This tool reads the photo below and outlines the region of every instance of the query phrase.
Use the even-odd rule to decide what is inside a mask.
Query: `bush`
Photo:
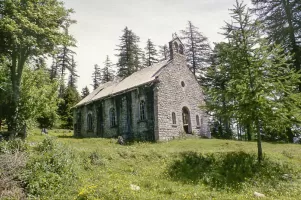
[[[24,199],[25,196],[19,176],[21,172],[24,168],[26,164],[26,151],[27,147],[26,143],[19,139],[14,140],[0,142],[0,199]]]
[[[0,154],[0,161],[1,159],[0,166],[0,199],[23,199],[25,198],[25,194],[23,190],[21,182],[19,178],[20,173],[22,169],[24,169],[26,162],[26,154],[23,152],[17,152],[13,154],[7,153],[9,154]]]
[[[24,152],[27,148],[28,150],[28,144],[22,140],[18,138],[15,139],[6,141],[0,141],[0,154],[13,154],[17,152]]]
[[[244,183],[251,184],[258,182],[268,185],[273,185],[282,180],[284,174],[292,173],[293,170],[284,164],[273,162],[266,158],[260,163],[258,163],[256,154],[251,154],[243,152],[233,152],[209,154],[199,154],[195,152],[186,152],[181,154],[180,153],[180,158],[172,163],[169,167],[167,172],[172,179],[186,183],[196,184],[202,182],[207,185],[220,189],[225,188],[239,189]]]
[[[73,191],[70,189],[66,189],[70,186],[76,181],[73,180],[77,178],[77,174],[75,169],[76,165],[74,161],[74,155],[72,151],[65,146],[54,141],[53,139],[47,138],[34,149],[31,153],[25,170],[22,177],[25,183],[26,192],[27,192],[29,196],[42,197],[53,197],[55,194],[58,198],[66,195],[67,191]],[[63,187],[66,190],[62,190]]]

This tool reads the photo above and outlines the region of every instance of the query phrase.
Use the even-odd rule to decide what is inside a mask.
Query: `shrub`
[[[19,139],[14,140],[4,141],[0,142],[0,199],[25,199],[25,194],[23,190],[21,182],[19,178],[22,169],[24,169],[26,162],[26,152],[23,152],[26,150],[27,146],[25,142]]]
[[[0,154],[6,154],[10,153],[13,154],[17,152],[23,152],[28,148],[28,144],[22,140],[18,138],[15,139],[6,141],[0,141]]]
[[[233,152],[209,154],[199,154],[195,152],[186,152],[180,154],[180,158],[172,163],[169,167],[167,172],[172,179],[188,183],[197,184],[198,182],[202,182],[207,185],[217,188],[226,188],[239,189],[243,183],[252,184],[258,182],[269,185],[272,185],[282,180],[283,180],[283,175],[294,171],[288,165],[280,163],[272,162],[266,157],[262,163],[258,163],[256,154],[251,154],[243,152]]]
[[[67,188],[73,184],[75,179],[77,178],[77,174],[75,169],[76,165],[74,161],[74,155],[72,151],[65,146],[56,142],[52,139],[46,138],[43,142],[38,145],[31,153],[25,170],[22,177],[25,183],[26,192],[27,192],[29,196],[42,197],[50,197],[56,195],[59,197],[66,195]],[[63,187],[66,190],[62,190]]]
[[[23,199],[25,198],[25,194],[23,190],[21,182],[19,178],[20,173],[22,169],[24,169],[26,161],[26,154],[23,152],[17,152],[13,154],[8,153],[6,154],[0,154],[0,161],[1,159],[0,166],[0,199]]]

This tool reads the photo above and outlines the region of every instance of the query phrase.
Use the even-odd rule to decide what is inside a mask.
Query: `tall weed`
[[[0,199],[24,199],[25,195],[24,191],[22,187],[22,183],[19,176],[21,172],[24,168],[26,164],[27,155],[25,151],[27,147],[26,143],[22,140],[18,139],[14,139],[16,140],[2,141],[0,143]]]
[[[23,179],[25,183],[26,192],[28,193],[28,196],[42,197],[46,197],[54,199],[57,198],[61,198],[67,194],[68,188],[70,189],[72,185],[77,177],[77,173],[75,160],[75,156],[69,148],[62,144],[57,142],[50,138],[47,138],[36,147],[30,154],[29,159],[27,163],[26,169],[23,174]]]

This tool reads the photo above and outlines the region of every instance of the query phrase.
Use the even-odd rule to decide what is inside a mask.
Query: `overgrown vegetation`
[[[77,160],[73,152],[67,147],[61,144],[54,141],[50,138],[47,138],[31,149],[26,167],[22,174],[22,180],[24,181],[26,192],[29,197],[46,197],[51,196],[55,199],[64,198],[68,198],[69,193],[72,192],[72,185],[76,182],[77,176],[76,170],[77,166]]]
[[[0,195],[0,199],[22,199],[26,197],[25,193],[20,176],[21,173],[25,168],[27,157],[25,151],[27,148],[26,144],[21,140],[13,140],[6,142],[4,141],[0,142]]]
[[[168,173],[173,180],[181,181],[187,184],[195,184],[202,183],[216,189],[240,190],[244,187],[251,185],[256,182],[261,185],[267,185],[271,187],[277,188],[278,181],[286,179],[291,182],[292,177],[295,172],[289,164],[272,161],[267,157],[261,164],[256,161],[256,154],[240,151],[238,152],[214,153],[205,154],[193,152],[184,152],[180,154],[178,159],[174,161],[168,169]]]
[[[207,38],[189,20],[188,27],[182,33],[186,49],[187,61],[196,77],[206,89],[207,108],[213,116],[213,132],[218,138],[249,140],[258,139],[258,162],[256,162],[254,143],[213,140],[178,140],[167,143],[154,144],[134,142],[127,146],[117,145],[115,139],[74,139],[67,133],[56,133],[51,131],[51,138],[32,134],[26,142],[20,140],[0,141],[0,199],[20,199],[28,197],[34,199],[212,199],[252,199],[254,191],[263,192],[268,198],[299,199],[301,191],[300,168],[301,153],[298,145],[263,143],[265,155],[264,160],[261,147],[261,136],[266,141],[285,141],[292,142],[294,137],[300,135],[300,94],[301,89],[300,72],[300,29],[300,1],[268,0],[252,0],[254,8],[250,10],[243,2],[237,0],[231,12],[232,22],[225,25],[223,34],[228,40],[217,44],[212,54]],[[71,48],[75,46],[75,40],[68,32],[69,26],[76,22],[71,19],[72,9],[66,9],[63,2],[58,0],[0,1],[0,122],[5,121],[10,136],[15,136],[20,132],[25,139],[28,127],[37,123],[41,128],[52,127],[60,119],[60,127],[73,128],[73,122],[71,109],[80,99],[76,86],[77,80],[75,54]],[[129,28],[125,26],[117,51],[117,75],[124,78],[141,69],[158,61],[156,46],[152,41],[148,40],[145,54],[139,46],[140,38]],[[103,69],[95,68],[94,90],[100,83],[110,82],[114,78],[113,64],[107,55]],[[160,52],[162,59],[169,59],[168,48],[164,44]],[[46,65],[46,56],[53,56],[53,62],[49,72]],[[65,71],[70,73],[67,87],[65,83]],[[89,91],[87,87],[82,91],[82,98],[88,95]],[[59,137],[55,141],[52,137]]]
[[[14,140],[0,142],[0,199],[22,199],[26,197],[31,198],[47,198],[51,196],[51,199],[55,199],[68,198],[73,191],[72,188],[78,177],[77,176],[78,170],[76,170],[78,166],[77,164],[78,160],[72,151],[67,146],[57,142],[51,138],[45,138],[42,142],[34,143],[28,143],[18,139]]]
[[[268,199],[299,199],[301,180],[300,156],[301,152],[299,145],[285,144],[276,144],[262,143],[266,151],[263,161],[259,164],[256,160],[256,148],[253,142],[247,142],[185,138],[165,143],[133,143],[124,146],[117,144],[117,139],[82,139],[72,138],[71,133],[60,131],[50,131],[50,136],[31,134],[26,143],[19,141],[1,143],[1,156],[9,156],[11,160],[22,153],[21,165],[13,165],[18,167],[6,167],[7,172],[3,174],[3,163],[0,164],[1,180],[5,177],[11,177],[11,186],[5,186],[6,190],[0,190],[2,197],[17,198],[25,195],[29,198],[50,199],[211,199],[253,199],[255,191],[265,194]]]

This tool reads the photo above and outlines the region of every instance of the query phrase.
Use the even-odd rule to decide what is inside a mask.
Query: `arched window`
[[[116,126],[116,118],[115,109],[113,108],[111,108],[109,112],[110,120],[110,126],[112,127]]]
[[[88,131],[91,131],[93,128],[92,115],[90,112],[87,116],[87,126],[88,124],[87,128],[88,126]]]
[[[184,87],[185,87],[185,82],[183,81],[181,81],[181,86]]]
[[[175,112],[172,112],[172,124],[176,124],[176,116]]]
[[[146,101],[142,100],[140,102],[140,120],[145,120],[146,119],[145,110],[145,102]]]
[[[200,122],[199,117],[200,116],[196,115],[196,122],[197,126],[200,126]]]
[[[175,52],[178,52],[178,44],[179,43],[175,42],[174,43]]]
[[[182,44],[180,44],[179,47],[179,53],[183,55],[184,53],[184,49]]]

